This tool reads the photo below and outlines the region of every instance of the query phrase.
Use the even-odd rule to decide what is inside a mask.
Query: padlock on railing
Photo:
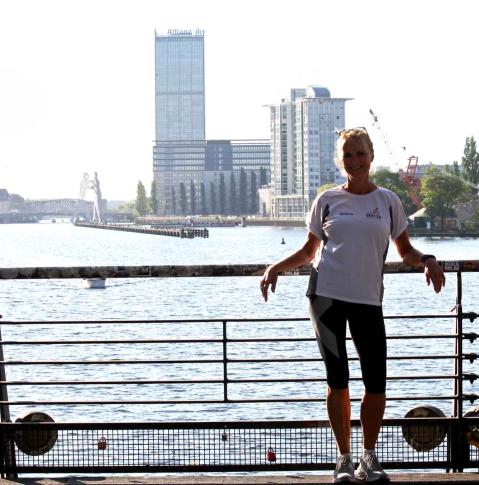
[[[107,447],[107,441],[105,437],[103,436],[101,436],[98,441],[97,446],[99,450],[105,450]]]
[[[266,455],[267,460],[270,462],[275,462],[276,460],[276,454],[273,448],[271,447],[269,447],[267,452]]]

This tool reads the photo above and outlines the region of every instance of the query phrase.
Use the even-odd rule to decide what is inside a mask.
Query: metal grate
[[[113,424],[2,423],[2,444],[6,454],[14,441],[14,460],[10,457],[2,472],[56,472],[111,472],[238,471],[300,469],[333,469],[337,455],[335,440],[327,421],[305,422],[160,423],[156,424],[131,423]],[[385,420],[378,440],[377,451],[380,460],[386,468],[426,468],[451,467],[451,442],[453,419],[432,419]],[[39,455],[28,454],[20,450],[17,443],[19,435],[31,443],[44,443],[49,432],[57,433],[57,440],[47,453]],[[403,438],[406,434],[417,437],[421,445],[435,443],[434,447],[428,450],[417,451]],[[352,431],[353,451],[360,451],[362,438],[359,423],[354,421]],[[470,458],[477,461],[477,454]],[[433,443],[441,436],[441,442]]]

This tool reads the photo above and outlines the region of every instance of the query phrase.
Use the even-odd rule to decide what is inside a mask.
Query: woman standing
[[[337,144],[337,162],[347,178],[343,185],[324,191],[315,199],[307,219],[308,234],[304,245],[293,254],[267,268],[260,283],[262,295],[267,302],[269,286],[274,293],[279,272],[289,271],[310,262],[316,257],[307,294],[310,300],[310,315],[326,370],[328,386],[327,395],[327,409],[330,423],[336,439],[339,455],[334,475],[334,482],[373,481],[387,477],[378,461],[374,451],[385,409],[386,369],[386,341],[384,321],[382,312],[383,270],[390,238],[393,240],[404,263],[410,266],[423,265],[427,284],[432,283],[437,294],[445,283],[444,273],[433,255],[423,254],[412,246],[408,237],[406,216],[399,199],[393,192],[373,184],[369,177],[370,166],[374,158],[374,148],[365,128],[354,128],[340,132]],[[351,409],[348,385],[349,373],[346,349],[346,321],[358,353],[365,390],[361,404],[360,415],[363,437],[363,453],[355,470],[350,445],[350,429]]]

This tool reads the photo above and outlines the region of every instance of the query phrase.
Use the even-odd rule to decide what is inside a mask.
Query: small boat
[[[81,284],[82,288],[103,289],[105,288],[105,284],[106,280],[107,279],[99,277],[97,278],[86,278],[82,279],[82,283]]]

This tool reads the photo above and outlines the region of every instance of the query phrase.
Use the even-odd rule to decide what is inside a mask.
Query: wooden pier
[[[209,237],[209,231],[205,228],[188,228],[180,227],[182,228],[170,227],[152,227],[143,225],[127,224],[101,224],[85,222],[75,222],[74,225],[78,227],[83,227],[128,232],[166,236],[168,236],[191,239],[196,237],[207,238]]]

